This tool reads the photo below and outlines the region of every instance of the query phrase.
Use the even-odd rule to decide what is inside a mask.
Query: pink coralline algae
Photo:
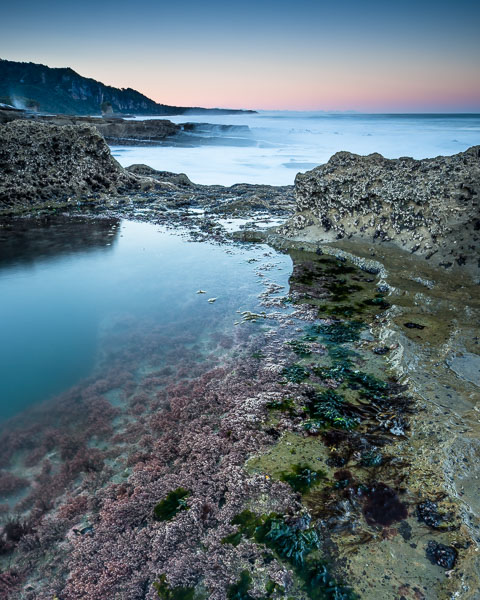
[[[0,471],[0,496],[7,496],[16,492],[26,487],[28,487],[29,483],[27,479],[17,476],[9,472]]]
[[[128,317],[120,317],[118,333],[114,327],[109,346],[116,349],[112,356],[106,356],[100,375],[71,390],[47,406],[48,415],[37,410],[29,425],[3,432],[1,442],[7,449],[2,474],[5,489],[16,489],[7,468],[13,456],[21,456],[31,475],[30,484],[14,509],[27,516],[29,527],[9,548],[12,568],[21,564],[26,570],[6,570],[0,577],[0,594],[23,600],[159,600],[155,584],[161,576],[171,588],[197,586],[212,600],[226,600],[228,590],[245,570],[254,575],[251,597],[263,597],[267,580],[289,589],[294,577],[291,565],[248,536],[240,535],[237,546],[224,540],[238,531],[231,521],[244,510],[280,515],[290,523],[297,523],[308,514],[300,494],[284,481],[244,468],[247,460],[268,450],[287,431],[303,439],[309,435],[304,427],[309,397],[315,399],[316,385],[331,393],[338,382],[315,374],[312,361],[328,352],[320,337],[304,335],[318,316],[318,309],[308,304],[287,305],[275,296],[281,289],[268,284],[260,302],[276,311],[265,314],[262,323],[242,323],[231,335],[217,334],[207,352],[198,350],[198,337],[190,332],[173,339],[168,329],[149,324],[139,331],[132,326]],[[361,437],[369,451],[366,435],[331,429],[329,437],[312,430],[330,449],[330,461],[347,462],[354,453],[353,443],[346,459],[338,453]],[[155,518],[155,507],[180,488],[189,492],[181,496],[181,509],[174,510],[168,520]],[[300,383],[284,375],[297,366],[299,351],[308,355],[300,369],[309,370],[308,383]],[[326,491],[332,504],[352,493],[354,483],[346,481],[344,488],[334,483]],[[279,413],[273,422],[271,409],[288,399],[293,407],[290,413]],[[301,301],[301,294],[293,289],[289,296]],[[324,326],[335,322],[329,318],[322,322]]]
[[[168,363],[133,385],[132,368],[134,355],[126,343],[120,360],[100,380],[93,380],[62,395],[51,405],[43,427],[41,414],[35,414],[35,424],[15,435],[4,431],[3,440],[12,447],[11,454],[21,451],[34,476],[17,509],[32,515],[32,530],[15,542],[15,554],[29,564],[21,600],[49,600],[56,595],[60,600],[159,598],[152,584],[164,573],[170,586],[193,586],[201,582],[211,599],[224,599],[229,586],[252,557],[275,580],[288,581],[289,571],[275,560],[266,562],[256,545],[246,540],[236,547],[221,542],[232,531],[231,520],[255,498],[269,498],[269,510],[282,513],[298,511],[297,499],[288,485],[257,475],[249,475],[244,468],[245,460],[275,442],[276,438],[263,430],[269,400],[280,399],[288,387],[280,384],[279,367],[288,360],[289,350],[280,339],[272,339],[268,346],[249,324],[238,332],[234,355],[220,364],[214,353],[199,363],[196,353],[170,347]],[[187,508],[165,522],[154,521],[153,510],[156,504],[178,487],[188,489]],[[260,344],[270,358],[266,362],[252,358]],[[213,341],[225,349],[231,347],[231,337],[219,336]],[[106,398],[113,389],[118,399],[114,407]],[[13,579],[8,588],[18,590]],[[121,369],[128,364],[127,377]],[[152,340],[150,349],[159,346]]]

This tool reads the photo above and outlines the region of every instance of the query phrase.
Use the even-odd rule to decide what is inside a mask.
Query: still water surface
[[[172,341],[188,332],[190,341],[210,352],[216,347],[211,335],[232,328],[238,317],[237,310],[255,310],[258,306],[257,296],[264,288],[256,268],[274,257],[275,265],[269,272],[269,279],[286,286],[291,264],[289,257],[276,254],[266,246],[223,247],[205,243],[190,242],[178,235],[154,225],[111,219],[93,220],[77,218],[43,221],[25,221],[24,226],[0,234],[0,416],[2,420],[33,404],[59,393],[94,372],[99,358],[115,354],[114,344],[121,343],[122,336],[110,335],[128,324],[129,334],[134,326],[140,332],[149,327],[160,328]]]

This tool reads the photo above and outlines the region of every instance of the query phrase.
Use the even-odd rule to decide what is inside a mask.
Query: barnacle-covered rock
[[[480,146],[475,146],[462,153],[421,160],[406,157],[390,160],[376,153],[364,157],[347,152],[338,152],[325,164],[305,173],[299,173],[295,179],[296,213],[281,232],[296,240],[317,241],[332,241],[348,238],[390,243],[444,266],[465,265],[478,269],[478,243],[480,239],[480,212],[479,203],[480,181]]]

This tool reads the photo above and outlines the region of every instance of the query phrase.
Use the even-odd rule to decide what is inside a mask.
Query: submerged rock
[[[460,378],[470,382],[480,387],[480,355],[468,352],[465,352],[460,355],[449,356],[446,361],[449,368]]]
[[[458,556],[458,552],[454,547],[445,545],[434,541],[429,541],[426,550],[426,555],[432,564],[436,564],[447,570],[451,570],[455,565]]]
[[[479,197],[480,185],[480,146],[475,146],[462,153],[451,156],[420,160],[404,157],[390,161],[379,154],[361,156],[347,152],[338,152],[327,163],[305,173],[298,173],[295,182],[297,213],[281,232],[295,239],[318,241],[333,241],[344,238],[361,239],[371,242],[388,242],[437,264],[448,266],[458,265],[478,269],[478,243],[480,239]]]

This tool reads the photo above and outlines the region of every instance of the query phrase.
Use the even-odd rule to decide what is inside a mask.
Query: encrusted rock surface
[[[33,213],[39,210],[63,209],[74,206],[99,207],[114,209],[118,205],[131,205],[134,211],[139,201],[147,204],[152,217],[168,208],[190,207],[201,208],[222,216],[249,215],[251,211],[259,211],[271,214],[292,214],[294,207],[293,186],[280,187],[264,185],[238,184],[230,187],[198,185],[191,182],[186,175],[155,170],[145,165],[133,165],[125,169],[113,158],[104,139],[91,124],[59,125],[31,120],[18,119],[0,126],[0,215]]]
[[[127,172],[112,156],[105,141],[95,128],[89,125],[67,125],[61,126],[22,120],[17,120],[0,127],[0,210],[12,207],[32,207],[57,200],[66,200],[70,198],[86,198],[105,193],[123,193],[129,190],[138,190],[153,185],[152,181]]]
[[[127,120],[116,117],[97,117],[66,115],[40,115],[31,112],[6,108],[0,110],[0,125],[16,120],[25,120],[54,125],[92,125],[102,134],[108,143],[126,145],[146,145],[155,144],[168,137],[176,135],[181,129],[181,127],[166,119]]]
[[[330,241],[348,238],[390,243],[448,268],[457,265],[479,269],[478,243],[480,239],[480,218],[479,203],[480,181],[480,146],[475,146],[462,153],[447,157],[442,156],[431,159],[417,160],[408,157],[390,160],[376,154],[361,156],[346,152],[336,153],[327,163],[296,177],[295,185],[297,213],[283,229],[283,233],[295,239]]]

